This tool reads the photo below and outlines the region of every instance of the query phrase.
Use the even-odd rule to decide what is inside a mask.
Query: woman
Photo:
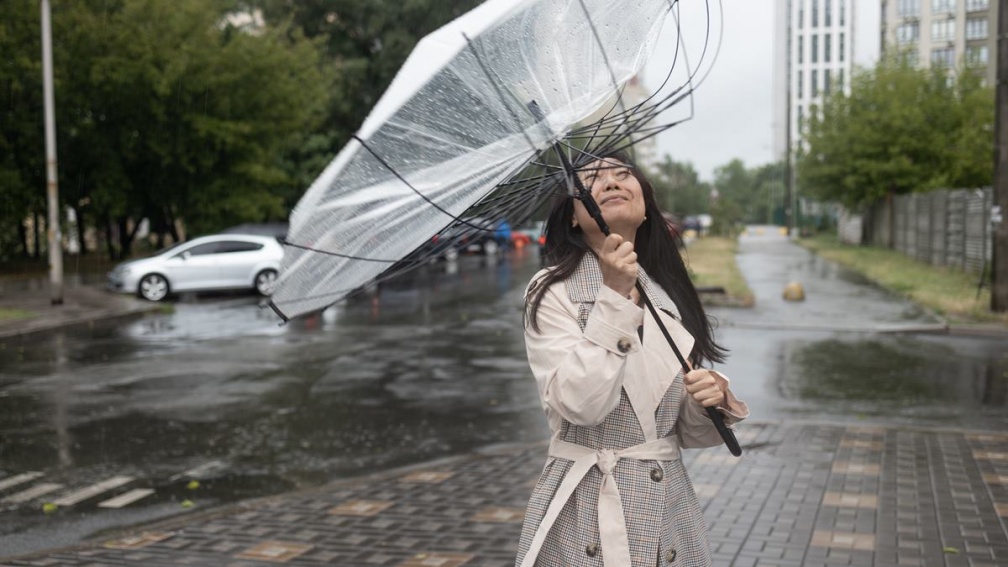
[[[534,276],[526,294],[526,341],[528,356],[553,436],[546,465],[530,499],[515,565],[636,567],[710,565],[710,550],[702,511],[678,454],[680,447],[709,447],[723,442],[703,407],[718,407],[729,425],[747,417],[749,408],[730,393],[727,379],[713,371],[696,369],[684,374],[655,320],[643,308],[636,285],[638,279],[678,347],[694,368],[704,361],[723,362],[724,350],[716,344],[696,292],[646,179],[622,156],[610,156],[580,169],[579,176],[598,204],[612,235],[605,237],[580,201],[567,197],[556,202],[546,224],[548,267]]]

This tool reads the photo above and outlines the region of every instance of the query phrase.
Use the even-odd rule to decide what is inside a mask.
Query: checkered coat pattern
[[[699,405],[684,393],[681,371],[663,337],[644,310],[602,286],[598,260],[587,253],[575,273],[565,282],[558,282],[542,297],[539,333],[529,326],[526,331],[528,353],[554,437],[593,449],[622,449],[667,436],[675,436],[683,447],[714,446],[722,441]],[[613,473],[621,495],[633,567],[676,566],[705,566],[711,563],[707,530],[702,510],[681,460],[657,461],[626,459],[619,460]],[[600,546],[597,503],[602,474],[597,467],[591,469],[568,499],[539,552],[535,566],[605,566],[605,550]],[[548,506],[570,468],[571,461],[550,456],[530,498],[521,535],[516,566],[521,564]],[[685,356],[692,350],[692,338],[678,322],[679,312],[669,296],[641,270],[643,286]],[[626,354],[611,344],[631,338],[632,348]],[[594,385],[616,376],[608,391],[593,391]],[[587,415],[598,397],[611,398]],[[655,356],[674,359],[669,364],[654,361]],[[532,279],[531,290],[545,270]],[[635,331],[641,326],[644,339]],[[580,397],[578,388],[589,391]]]

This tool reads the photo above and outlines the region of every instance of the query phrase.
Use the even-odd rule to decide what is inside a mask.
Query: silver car
[[[235,234],[221,234],[192,239],[163,250],[152,257],[121,263],[108,273],[106,286],[113,291],[138,294],[149,301],[160,301],[170,294],[179,292],[236,289],[253,289],[263,295],[270,295],[283,255],[283,248],[275,237]]]

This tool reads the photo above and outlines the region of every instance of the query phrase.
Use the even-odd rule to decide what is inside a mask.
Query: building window
[[[814,98],[818,95],[819,91],[818,84],[818,70],[811,70],[811,76],[810,85],[811,97]]]
[[[830,94],[831,86],[831,71],[827,68],[824,72],[824,82],[823,86],[824,96],[828,96]]]
[[[824,35],[824,55],[823,60],[827,63],[831,62],[831,34],[828,33]]]
[[[797,63],[804,63],[803,51],[804,53],[804,36],[798,36],[797,57]]]
[[[906,64],[911,67],[916,67],[919,62],[919,54],[917,50],[910,51],[903,52],[903,59]]]
[[[811,27],[814,28],[818,27],[819,19],[819,0],[812,0],[811,21]]]
[[[818,48],[819,44],[818,39],[818,35],[814,35],[811,37],[812,41],[811,46],[810,60],[813,64],[818,62]]]
[[[919,38],[919,23],[915,22],[910,23],[904,23],[899,26],[896,31],[897,43],[902,44],[907,44],[916,42]]]
[[[932,14],[950,13],[954,13],[956,8],[956,0],[932,0]]]
[[[799,71],[797,74],[797,98],[802,99],[804,95],[803,82],[803,72]]]
[[[824,0],[824,25],[829,28],[832,24],[832,4],[831,0]]]
[[[800,104],[797,108],[797,120],[798,130],[799,134],[803,129],[803,125],[804,117],[803,109]]]
[[[804,26],[804,1],[800,0],[798,2],[797,25],[798,29],[802,29]]]
[[[931,64],[948,67],[953,67],[955,60],[955,48],[939,48],[931,50]]]
[[[989,9],[989,0],[966,0],[966,11],[971,12],[985,10]]]
[[[920,8],[919,7],[919,0],[898,0],[897,5],[897,12],[898,16],[903,17],[915,16],[919,15]]]
[[[844,62],[845,58],[845,35],[842,31],[838,38],[838,62]]]
[[[988,66],[989,58],[988,46],[984,45],[982,46],[977,46],[967,47],[965,57],[967,65],[973,67]]]
[[[838,15],[839,25],[844,27],[845,23],[845,12],[846,0],[839,0],[838,5]]]
[[[933,41],[948,40],[954,39],[955,29],[955,20],[953,19],[932,22],[932,31],[931,38]]]
[[[837,80],[837,86],[838,90],[844,90],[844,69],[840,68],[837,72],[838,73]]]
[[[985,39],[988,35],[988,20],[984,18],[973,18],[966,21],[966,39]]]

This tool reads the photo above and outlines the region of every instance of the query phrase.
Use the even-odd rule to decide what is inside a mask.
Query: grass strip
[[[695,287],[722,287],[726,292],[726,297],[720,298],[716,295],[702,294],[705,303],[712,304],[750,307],[754,306],[754,297],[739,269],[736,260],[738,245],[737,239],[712,236],[707,236],[692,240],[685,251],[684,258],[690,271]]]
[[[31,318],[36,316],[36,313],[26,310],[6,308],[0,307],[0,322],[4,322],[23,319]]]
[[[979,275],[924,263],[908,257],[897,251],[885,248],[848,245],[840,242],[835,234],[824,234],[798,240],[799,244],[827,259],[860,273],[880,286],[902,295],[944,316],[951,322],[979,322],[1008,324],[1008,313],[995,313],[990,310],[991,295],[989,287],[984,287],[977,295]]]

